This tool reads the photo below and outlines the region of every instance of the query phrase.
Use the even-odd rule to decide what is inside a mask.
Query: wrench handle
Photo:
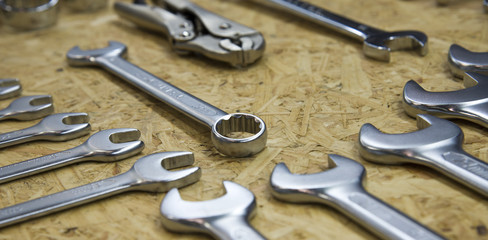
[[[135,180],[127,171],[126,173],[78,187],[67,190],[39,198],[15,205],[0,209],[0,228],[20,222],[42,216],[93,201],[122,192],[127,191],[127,190]]]
[[[242,217],[237,216],[233,218],[228,217],[224,219],[217,219],[211,222],[211,227],[212,225],[211,231],[216,239],[227,240],[251,239],[256,240],[265,240],[266,238],[262,235],[250,225],[248,221]]]
[[[363,24],[336,14],[322,8],[306,2],[298,0],[252,0],[255,2],[261,3],[265,5],[281,9],[298,16],[341,33],[358,40],[362,41],[372,35],[381,34],[385,32],[376,28]]]
[[[36,138],[40,136],[39,133],[38,128],[35,126],[27,128],[20,130],[14,131],[6,133],[0,134],[0,148],[3,148],[31,141],[36,140]]]
[[[118,56],[114,57],[105,56],[97,58],[97,62],[107,70],[143,91],[156,98],[168,104],[188,116],[211,128],[218,119],[228,114],[227,113],[203,101],[159,78]]]

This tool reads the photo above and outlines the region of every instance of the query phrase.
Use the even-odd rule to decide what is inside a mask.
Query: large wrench
[[[1,209],[0,210],[0,228],[23,221],[42,216],[111,196],[124,192],[131,191],[161,192],[165,192],[171,189],[185,186],[193,183],[199,180],[201,173],[200,168],[196,167],[175,171],[171,171],[165,170],[191,165],[194,161],[192,152],[164,152],[149,155],[138,159],[130,170],[122,174],[75,188],[67,190],[43,197]]]
[[[138,67],[125,60],[127,53],[127,48],[124,44],[114,41],[110,41],[108,47],[95,50],[82,50],[77,46],[73,48],[67,53],[68,63],[73,66],[99,66],[132,84],[141,90],[166,103],[190,117],[210,127],[212,132],[211,137],[214,144],[217,150],[224,154],[235,157],[245,157],[253,155],[263,150],[266,145],[267,135],[266,127],[264,121],[255,115],[243,113],[237,113],[229,114],[203,101]],[[244,138],[232,138],[227,135],[232,132],[246,132],[254,134],[253,136]]]
[[[50,114],[54,111],[54,107],[52,101],[52,97],[49,95],[37,95],[33,96],[27,96],[19,98],[11,102],[7,108],[0,110],[0,120],[14,119],[23,121],[28,120],[32,120],[44,117]]]
[[[76,147],[67,150],[36,158],[1,167],[0,168],[0,183],[6,182],[58,168],[71,164],[86,161],[111,162],[127,158],[139,153],[144,149],[144,142],[136,140],[141,136],[139,130],[130,128],[121,128],[117,129],[113,129],[100,131],[91,136],[82,144]]]
[[[374,59],[382,61],[390,62],[390,51],[409,49],[417,49],[418,53],[423,56],[428,53],[428,38],[423,32],[415,31],[403,31],[387,32],[355,21],[333,13],[312,4],[298,0],[251,0],[269,6],[281,9],[326,27],[337,31],[348,36],[363,42],[363,51],[365,55]]]

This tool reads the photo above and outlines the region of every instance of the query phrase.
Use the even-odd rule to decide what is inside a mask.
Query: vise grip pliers
[[[265,44],[264,38],[258,31],[208,11],[193,3],[187,0],[152,0],[156,5],[146,5],[144,1],[142,3],[133,4],[121,2],[116,2],[114,8],[118,15],[128,20],[141,27],[151,30],[162,32],[167,36],[171,45],[178,53],[185,54],[191,52],[199,53],[209,58],[229,63],[235,66],[245,66],[254,62],[260,58],[264,52]]]

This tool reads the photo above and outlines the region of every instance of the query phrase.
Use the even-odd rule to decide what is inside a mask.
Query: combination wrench
[[[423,32],[417,31],[403,31],[387,32],[346,18],[309,3],[298,0],[251,0],[254,2],[259,3],[276,8],[281,9],[331,29],[363,42],[363,51],[366,56],[377,60],[390,62],[390,51],[410,49],[416,49],[421,56],[428,54],[428,38]]]
[[[0,79],[0,100],[1,100],[17,96],[21,94],[22,88],[18,79],[13,78],[9,78],[7,79]]]
[[[23,221],[42,216],[111,196],[121,193],[130,191],[165,192],[173,188],[183,187],[193,183],[199,180],[201,175],[201,171],[199,167],[194,167],[176,171],[171,171],[165,170],[191,165],[194,161],[192,152],[163,152],[149,155],[138,159],[130,170],[119,175],[85,185],[60,192],[1,209],[0,210],[0,228]]]
[[[226,155],[234,157],[247,157],[255,154],[263,150],[266,145],[267,135],[266,126],[263,120],[255,115],[243,113],[235,113],[229,114],[203,101],[138,67],[124,59],[127,54],[127,48],[124,44],[114,41],[110,41],[108,47],[94,50],[82,50],[77,46],[72,48],[67,54],[68,63],[72,66],[99,66],[105,69],[135,86],[141,90],[166,103],[188,116],[211,128],[211,138],[214,145],[217,150]],[[228,135],[233,132],[245,132],[253,134],[252,136],[243,138],[233,138]]]
[[[89,137],[87,141],[76,147],[63,151],[1,167],[0,168],[0,184],[17,179],[40,173],[83,161],[112,162],[127,158],[137,154],[144,149],[144,143],[138,140],[140,136],[139,130],[130,128],[121,128],[117,129],[111,129],[98,132]]]
[[[452,44],[449,49],[448,55],[448,59],[449,67],[454,76],[459,78],[463,78],[465,72],[488,72],[488,52],[473,52],[466,49],[456,44]]]
[[[51,95],[36,95],[34,96],[27,96],[19,98],[11,102],[8,107],[0,110],[0,121],[3,120],[12,119],[25,121],[28,120],[32,120],[44,117],[52,113],[54,110],[54,108]]]

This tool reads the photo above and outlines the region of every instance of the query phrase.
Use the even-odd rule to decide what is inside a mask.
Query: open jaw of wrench
[[[18,79],[0,79],[0,100],[9,98],[17,96],[21,94],[22,88]]]
[[[229,114],[201,100],[142,69],[132,64],[124,59],[127,54],[127,48],[124,44],[114,41],[110,41],[108,47],[94,50],[82,50],[78,47],[74,47],[67,53],[68,63],[72,66],[99,66],[105,69],[135,86],[141,90],[166,103],[188,116],[211,128],[211,138],[217,150],[226,155],[234,157],[247,157],[255,154],[263,150],[266,145],[267,136],[266,125],[262,119],[251,114],[241,113],[235,113]],[[229,134],[233,132],[245,132],[253,134],[252,136],[243,138],[232,138]]]
[[[279,163],[274,169],[270,178],[271,190],[273,196],[284,201],[296,203],[320,203],[330,206],[343,213],[378,236],[383,239],[408,239],[413,240],[424,239],[444,239],[424,226],[385,203],[366,192],[363,187],[362,182],[365,175],[365,169],[361,164],[348,158],[337,155],[329,154],[329,165],[334,168],[322,172],[311,174],[292,174],[284,163]]]
[[[467,120],[488,128],[488,76],[482,74],[471,72],[465,73],[464,84],[466,88],[461,90],[446,92],[430,92],[423,89],[419,84],[412,80],[408,81],[405,85],[403,91],[403,105],[404,109],[409,116],[414,117],[418,114],[428,114],[443,118],[455,118]]]
[[[28,96],[19,98],[15,100],[6,108],[0,110],[0,120],[12,119],[25,121],[28,120],[32,120],[44,117],[54,112],[54,108],[51,95],[37,95],[35,96]]]
[[[205,201],[195,202],[186,201],[182,199],[177,189],[170,190],[166,195],[161,204],[161,213],[163,216],[163,223],[164,227],[171,231],[180,232],[195,232],[208,234],[217,239],[256,239],[266,239],[250,225],[249,220],[256,215],[256,201],[253,193],[246,188],[236,183],[229,181],[224,181],[223,183],[226,190],[226,194],[219,198]]]
[[[402,31],[388,32],[363,24],[328,11],[312,4],[298,0],[252,0],[252,1],[273,7],[281,9],[331,29],[363,42],[363,51],[366,56],[377,60],[390,62],[390,51],[414,49],[422,56],[428,54],[428,38],[423,32],[415,31]]]
[[[11,132],[0,134],[0,148],[2,148],[27,142],[39,140],[56,141],[65,141],[77,138],[89,134],[91,127],[88,122],[89,118],[86,113],[58,113],[46,117],[37,124],[31,127]]]
[[[192,165],[194,161],[192,152],[164,152],[149,155],[138,159],[130,170],[122,174],[92,183],[46,196],[15,205],[0,209],[0,228],[17,223],[80,205],[128,191],[165,192],[173,188],[177,188],[189,185],[199,180],[201,175],[201,171],[199,167],[194,167],[176,171],[170,171],[166,170]]]
[[[488,197],[488,164],[474,157],[466,152],[462,148],[462,144],[464,137],[462,130],[455,124],[447,120],[428,115],[418,115],[417,120],[417,125],[421,130],[415,132],[400,134],[386,134],[381,132],[371,124],[366,124],[362,126],[359,136],[360,154],[366,159],[373,162],[384,164],[398,164],[409,163],[420,164],[434,169],[476,191],[486,197]]]
[[[449,67],[454,76],[459,78],[463,78],[465,72],[488,71],[488,52],[472,52],[456,44],[450,46],[448,57],[448,61]]]
[[[138,140],[140,136],[139,130],[130,128],[119,128],[100,131],[89,137],[87,141],[76,147],[63,151],[41,157],[28,160],[5,166],[0,167],[0,183],[2,183],[29,176],[68,165],[85,161],[110,162],[121,160],[130,157],[139,153],[144,149],[144,143]]]

